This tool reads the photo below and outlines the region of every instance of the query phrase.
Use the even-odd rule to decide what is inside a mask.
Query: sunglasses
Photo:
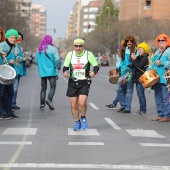
[[[133,41],[131,40],[125,40],[125,42],[129,42],[129,41],[133,43]]]
[[[158,42],[163,42],[167,40],[164,39],[162,40],[158,40]]]
[[[79,48],[83,47],[83,45],[82,45],[75,45],[76,48],[80,47]]]

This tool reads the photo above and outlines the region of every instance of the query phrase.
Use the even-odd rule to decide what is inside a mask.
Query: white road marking
[[[140,143],[141,146],[145,146],[156,147],[170,147],[170,144],[156,143]]]
[[[115,129],[120,130],[121,128],[117,125],[109,118],[105,118],[106,121]]]
[[[110,77],[105,75],[99,74],[98,74],[99,76],[108,78]]]
[[[82,168],[87,169],[114,169],[119,170],[117,169],[126,170],[170,170],[170,166],[159,166],[141,165],[121,165],[103,164],[59,164],[51,163],[43,164],[29,163],[23,164],[15,163],[11,164],[13,163],[9,164],[0,164],[0,167],[20,168],[47,168],[56,168],[60,169],[63,168],[78,169]]]
[[[24,142],[20,141],[22,142],[16,142],[6,141],[2,141],[1,140],[0,145],[32,145],[32,142]]]
[[[3,135],[36,135],[37,129],[38,128],[7,128],[3,133]]]
[[[138,129],[136,130],[126,130],[130,135],[134,136],[138,137],[136,136],[141,137],[145,137],[160,138],[165,138],[165,137],[159,134],[155,131],[153,130],[148,130]]]
[[[91,145],[89,146],[95,145],[93,146],[98,145],[106,145],[102,142],[69,142],[69,145]]]
[[[98,110],[100,109],[93,104],[94,103],[89,103],[89,104],[93,109]]]
[[[68,135],[77,135],[90,136],[100,136],[100,135],[96,129],[89,129],[83,130],[75,131],[74,132],[72,128],[68,128]]]

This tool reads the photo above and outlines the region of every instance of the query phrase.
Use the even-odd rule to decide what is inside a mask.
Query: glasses
[[[167,40],[164,39],[160,39],[162,40],[158,40],[158,42],[163,42]]]
[[[129,41],[133,43],[133,41],[131,40],[125,40],[125,42],[129,42]]]
[[[77,47],[81,48],[84,46],[82,45],[75,45],[76,48],[79,48]]]

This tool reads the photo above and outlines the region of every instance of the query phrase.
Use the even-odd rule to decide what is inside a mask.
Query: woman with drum
[[[121,107],[117,112],[127,113],[131,113],[131,103],[133,94],[134,82],[133,84],[131,77],[132,79],[132,75],[134,71],[134,69],[133,68],[129,68],[128,65],[130,65],[132,63],[131,54],[134,53],[137,55],[138,55],[137,48],[136,50],[137,44],[135,38],[132,36],[128,36],[125,40],[122,46],[121,47],[120,51],[121,57],[120,72],[121,76],[118,81],[120,84],[119,88],[117,91],[119,96],[119,100]]]
[[[168,100],[168,92],[167,83],[165,78],[164,75],[167,69],[164,67],[165,63],[165,62],[169,61],[170,51],[170,39],[166,34],[162,34],[156,37],[156,44],[159,49],[156,51],[152,59],[152,65],[148,68],[149,70],[154,69],[155,69],[157,73],[160,78],[159,82],[157,83],[152,87],[155,92],[155,99],[158,115],[157,117],[150,119],[153,121],[166,122],[170,121],[170,103]]]
[[[10,75],[12,71],[17,72],[17,68],[15,62],[15,42],[18,37],[18,33],[15,29],[11,29],[7,31],[5,35],[6,40],[4,42],[0,43],[0,65],[7,64],[11,67],[10,73]],[[13,85],[12,81],[16,78],[15,77],[11,77],[11,83],[9,84],[4,84],[4,82],[0,82],[0,107],[1,119],[10,119],[16,117],[18,116],[14,115],[11,108],[13,95],[14,95]],[[17,73],[13,74],[16,75],[16,74]],[[3,96],[3,101],[2,99]],[[4,113],[3,111],[4,109]]]
[[[139,55],[137,58],[136,55],[131,55],[132,59],[132,68],[135,68],[134,74],[132,80],[136,85],[137,97],[138,95],[140,108],[139,111],[136,113],[133,114],[136,115],[146,116],[146,103],[145,90],[143,86],[140,82],[139,79],[143,74],[146,70],[146,67],[147,69],[149,63],[149,59],[148,58],[150,49],[148,45],[144,42],[142,43],[140,43],[137,47]]]

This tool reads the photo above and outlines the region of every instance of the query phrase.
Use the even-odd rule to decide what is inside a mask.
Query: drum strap
[[[49,56],[45,53],[46,57],[54,64]]]

